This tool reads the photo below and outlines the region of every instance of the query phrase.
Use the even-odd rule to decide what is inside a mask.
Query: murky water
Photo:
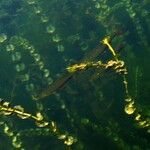
[[[64,150],[66,149],[79,150],[150,150],[150,128],[150,73],[149,69],[150,59],[150,1],[110,0],[37,0],[0,0],[0,99],[0,150],[11,150],[15,149],[26,150]]]

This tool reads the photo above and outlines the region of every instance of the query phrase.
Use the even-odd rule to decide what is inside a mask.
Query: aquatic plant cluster
[[[35,150],[60,149],[91,150],[104,149],[115,149],[148,150],[150,146],[149,142],[150,138],[150,105],[149,101],[150,79],[149,71],[150,41],[150,2],[147,0],[141,1],[119,0],[83,0],[24,0],[0,0],[0,92],[1,90],[0,99],[0,149],[18,149],[22,150],[31,149]]]

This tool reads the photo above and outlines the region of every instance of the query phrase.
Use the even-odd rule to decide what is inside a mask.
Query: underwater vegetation
[[[150,71],[149,69],[150,59],[150,1],[110,0],[51,0],[0,0],[0,150],[50,150],[100,150],[150,150]]]

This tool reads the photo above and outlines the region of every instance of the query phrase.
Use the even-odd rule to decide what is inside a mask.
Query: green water
[[[0,99],[0,150],[13,150],[17,149],[22,150],[84,150],[150,150],[150,104],[149,100],[150,96],[150,73],[149,69],[150,59],[150,0],[139,1],[119,0],[15,0],[0,0]],[[114,56],[108,45],[104,45],[102,41],[107,36],[111,37],[108,42],[114,51]],[[73,72],[69,72],[68,67],[79,67]],[[124,65],[118,66],[121,61]]]

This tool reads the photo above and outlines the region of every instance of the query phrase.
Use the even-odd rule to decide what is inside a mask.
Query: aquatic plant
[[[87,1],[57,0],[19,0],[2,1],[0,3],[0,61],[0,88],[1,92],[0,109],[0,126],[2,129],[2,137],[8,139],[1,144],[12,143],[7,147],[21,150],[30,149],[40,149],[45,150],[50,148],[57,149],[110,149],[109,145],[114,149],[147,149],[150,147],[149,142],[150,125],[149,100],[149,96],[148,92],[150,88],[148,67],[149,61],[149,33],[150,29],[149,10],[149,2],[145,1],[143,3],[126,0],[117,1],[97,0]]]

